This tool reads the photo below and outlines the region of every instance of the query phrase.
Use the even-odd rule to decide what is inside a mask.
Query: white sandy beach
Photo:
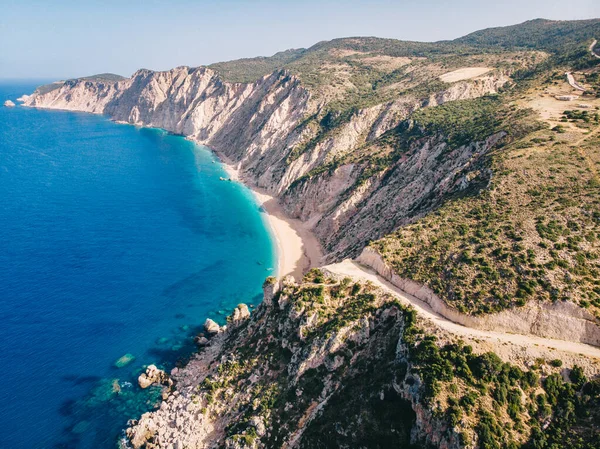
[[[277,200],[263,190],[244,183],[251,189],[259,204],[266,213],[268,223],[276,242],[278,263],[277,276],[291,275],[299,281],[307,270],[321,265],[323,255],[320,243],[312,233],[301,220],[289,218]],[[231,179],[242,182],[238,171],[222,159],[225,168]]]

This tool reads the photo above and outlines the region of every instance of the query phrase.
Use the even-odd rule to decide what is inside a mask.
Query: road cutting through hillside
[[[566,72],[567,81],[571,86],[573,88],[582,92],[586,92],[586,89],[578,83],[576,81],[574,77],[571,72]]]
[[[590,51],[593,56],[599,59],[600,59],[600,55],[599,54],[595,52],[594,48],[597,43],[597,41],[595,38],[594,40],[591,44],[589,48]]]
[[[339,263],[326,266],[322,268],[339,276],[347,276],[359,280],[369,281],[396,297],[405,304],[410,305],[423,317],[428,319],[441,328],[456,335],[493,342],[501,343],[505,342],[521,346],[542,346],[548,348],[582,355],[593,358],[600,359],[600,348],[582,343],[538,337],[531,335],[516,334],[482,330],[466,327],[450,320],[433,311],[428,304],[406,293],[383,278],[370,269],[352,260],[348,259]]]

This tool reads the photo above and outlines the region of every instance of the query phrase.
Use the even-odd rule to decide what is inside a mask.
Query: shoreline
[[[232,180],[242,183],[250,190],[260,207],[264,210],[268,227],[275,243],[277,254],[277,277],[283,277],[289,275],[293,276],[297,281],[301,281],[304,274],[310,269],[322,265],[323,257],[322,247],[317,239],[301,220],[289,217],[277,199],[264,189],[252,185],[241,177],[239,170],[232,165],[223,155],[211,148],[214,153],[219,159],[223,167]]]
[[[321,266],[323,262],[323,251],[320,243],[314,235],[301,220],[292,218],[284,211],[278,200],[264,189],[255,186],[245,180],[233,163],[218,151],[204,143],[198,141],[193,137],[175,133],[163,128],[156,128],[171,134],[179,136],[196,144],[209,148],[218,159],[225,171],[233,181],[239,182],[249,189],[259,206],[264,210],[269,231],[275,243],[277,260],[277,277],[283,277],[287,275],[291,275],[300,282],[303,276],[309,269]],[[145,128],[155,128],[153,127],[113,119],[103,114],[91,112],[96,115],[101,115],[106,117],[115,124],[122,124]],[[40,109],[63,110],[69,112],[90,112],[48,107],[41,107],[22,104],[19,106]]]

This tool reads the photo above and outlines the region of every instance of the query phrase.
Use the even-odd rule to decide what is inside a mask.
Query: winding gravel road
[[[594,51],[594,47],[596,46],[597,42],[597,41],[595,38],[594,40],[591,44],[589,48],[590,51],[593,56],[599,59],[600,59],[600,54],[599,54]]]
[[[441,328],[454,334],[499,343],[506,342],[522,346],[532,346],[536,345],[600,359],[600,348],[585,344],[561,340],[550,339],[528,335],[515,334],[469,328],[451,321],[435,312],[428,304],[404,292],[371,270],[352,260],[347,259],[339,263],[326,266],[322,268],[335,274],[372,282],[385,291],[395,296],[403,303],[414,307],[421,316],[429,319]]]
[[[566,72],[567,80],[568,82],[573,88],[583,92],[587,91],[586,90],[586,89],[577,83],[574,78],[571,72]]]

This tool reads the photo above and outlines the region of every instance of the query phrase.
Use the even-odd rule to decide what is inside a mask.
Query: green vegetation
[[[439,416],[444,416],[451,426],[465,432],[465,441],[471,432],[477,434],[479,448],[529,448],[534,449],[568,447],[583,449],[597,448],[600,443],[600,430],[593,424],[600,416],[600,380],[588,381],[580,367],[574,366],[570,371],[570,382],[565,382],[559,374],[553,373],[543,379],[537,372],[537,365],[526,371],[504,362],[494,353],[474,354],[471,347],[459,342],[440,345],[434,336],[424,335],[418,327],[411,326],[404,331],[404,341],[408,348],[409,358],[414,365],[413,373],[419,376],[423,383],[424,398]],[[552,361],[551,366],[558,367],[560,361]]]
[[[198,391],[206,402],[204,413],[217,413],[221,404],[229,404],[224,412],[236,417],[226,428],[227,437],[244,447],[251,447],[259,437],[266,447],[275,447],[299,427],[303,414],[325,395],[329,397],[326,408],[309,423],[300,447],[318,447],[338,441],[354,445],[387,448],[390,444],[410,448],[410,430],[416,418],[410,404],[392,389],[390,382],[396,366],[394,358],[402,321],[376,318],[383,310],[400,306],[391,302],[380,308],[378,292],[371,285],[354,283],[348,279],[334,280],[315,268],[308,272],[302,285],[288,284],[277,295],[288,299],[284,310],[259,308],[251,321],[236,329],[222,350],[223,357],[213,372],[200,383]],[[301,358],[307,357],[311,349],[332,341],[343,328],[358,331],[362,319],[375,319],[369,339],[348,339],[338,350],[326,356],[326,361],[313,368],[300,369],[299,361],[292,358],[290,348]],[[259,419],[272,429],[268,435],[259,434],[254,423]],[[342,427],[353,430],[346,437],[340,436],[335,429]],[[308,327],[298,333],[296,319]],[[251,373],[261,373],[258,381],[250,382]],[[314,316],[314,321],[309,325],[300,318]],[[357,361],[350,370],[350,358],[354,355]],[[380,394],[382,388],[386,391],[383,404]],[[338,427],[331,426],[332,419],[338,422]],[[286,346],[280,344],[285,338]]]
[[[263,57],[218,63],[210,66],[226,81],[250,83],[270,74],[279,72],[296,76],[310,92],[313,100],[327,104],[316,116],[307,118],[311,126],[322,127],[317,133],[321,133],[335,123],[323,124],[322,121],[346,117],[357,110],[394,100],[401,96],[409,96],[424,100],[433,94],[445,91],[450,85],[439,80],[440,75],[465,66],[484,66],[508,72],[513,72],[531,68],[540,62],[540,55],[529,51],[506,52],[500,55],[496,52],[451,42],[423,43],[364,37],[338,39],[319,43],[307,49],[290,50],[278,53],[270,57]]]
[[[480,30],[455,40],[454,42],[475,47],[512,49],[519,48],[526,48],[549,51],[563,54],[574,47],[582,47],[589,43],[600,34],[600,19],[573,21],[554,21],[542,19],[535,19],[517,25]]]
[[[234,60],[236,61],[221,62],[210,65],[209,67],[219,72],[223,78],[230,82],[247,83],[253,82],[260,78],[277,70],[284,68],[286,64],[300,57],[306,50],[304,49],[292,49],[276,53],[276,54],[270,57],[260,57]]]
[[[422,447],[410,445],[410,436],[416,417],[411,400],[416,401],[436,433],[443,431],[444,438],[453,435],[465,443],[475,441],[480,448],[512,448],[535,449],[558,448],[565,444],[574,449],[593,449],[600,445],[600,431],[596,425],[600,416],[600,381],[587,379],[582,368],[575,366],[565,369],[560,360],[545,361],[539,358],[528,370],[504,362],[493,352],[476,353],[471,346],[434,330],[413,311],[367,283],[354,283],[348,279],[333,279],[318,270],[312,270],[302,284],[286,284],[275,300],[287,299],[284,308],[261,306],[250,321],[234,330],[216,360],[221,360],[197,388],[206,403],[204,413],[230,414],[232,419],[226,429],[226,436],[243,447],[252,447],[258,440],[267,447],[275,447],[306,423],[299,447]],[[320,402],[322,409],[307,422],[306,418]],[[258,431],[257,421],[271,430],[266,434]],[[563,380],[559,370],[566,370],[568,381]]]
[[[600,113],[586,110],[564,110],[563,117],[562,121],[569,121],[573,122],[582,121],[585,123],[590,123],[600,124]]]
[[[397,58],[427,58],[448,63],[447,59],[478,54],[523,49],[534,50],[543,50],[563,54],[574,49],[581,50],[600,34],[600,19],[577,21],[554,21],[538,19],[512,26],[488,29],[475,32],[455,40],[431,43],[403,41],[370,37],[349,37],[320,42],[307,49],[292,49],[280,52],[270,57],[261,57],[216,63],[208,66],[218,71],[227,81],[247,83],[280,69],[287,69],[296,74],[305,75],[308,86],[318,84],[317,79],[326,75],[317,73],[317,68],[328,62],[344,62],[361,70],[361,58],[356,55],[383,56]],[[373,82],[376,90],[379,84],[390,84],[391,79],[397,78],[399,74],[392,70]]]
[[[102,74],[94,75],[75,79],[71,79],[63,82],[62,81],[56,82],[49,84],[43,85],[36,88],[36,92],[41,95],[46,94],[54,90],[61,88],[65,82],[70,83],[78,81],[105,82],[109,83],[118,82],[127,78],[119,75],[108,73],[104,73]]]
[[[100,74],[78,78],[76,80],[84,81],[107,82],[118,82],[123,80],[127,78],[120,75],[109,73],[104,73]]]
[[[503,109],[503,104],[500,96],[486,96],[478,99],[449,102],[438,107],[420,109],[411,116],[416,125],[425,129],[424,133],[443,135],[450,150],[470,143],[484,140],[491,135],[502,129],[503,122],[509,111]]]
[[[600,193],[595,173],[600,157],[593,149],[598,145],[598,138],[591,137],[577,148],[558,142],[551,143],[551,131],[543,130],[514,142],[492,157],[491,168],[495,175],[489,188],[476,197],[460,198],[447,203],[434,213],[372,244],[401,275],[426,284],[445,300],[462,312],[475,314],[495,312],[514,306],[524,305],[529,299],[570,300],[597,311],[600,306],[599,266],[600,246]],[[582,157],[581,150],[586,151],[589,159]]]

